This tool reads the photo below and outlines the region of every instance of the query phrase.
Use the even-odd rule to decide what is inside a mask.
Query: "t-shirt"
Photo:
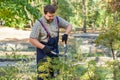
[[[58,24],[56,16],[54,16],[54,18],[52,22],[48,23],[44,16],[43,16],[38,20],[42,21],[42,22],[50,34],[51,37],[57,37],[58,35],[58,31],[59,29],[58,28],[65,28],[66,29],[70,23],[62,18],[60,17],[58,17],[59,23],[59,24]],[[48,40],[47,33],[40,22],[37,20],[33,25],[32,30],[30,36],[31,38],[35,38],[39,40],[41,42],[47,42]],[[59,27],[57,26],[59,25]]]

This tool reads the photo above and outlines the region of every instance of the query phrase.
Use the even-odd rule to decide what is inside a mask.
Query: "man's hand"
[[[68,35],[69,34],[65,34],[63,35],[62,36],[62,42],[63,42],[67,43]]]
[[[51,51],[50,47],[48,46],[46,46],[42,49],[44,53],[50,53]]]

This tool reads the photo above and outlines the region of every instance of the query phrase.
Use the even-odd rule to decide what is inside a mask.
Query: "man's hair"
[[[55,13],[56,10],[54,6],[52,5],[46,5],[44,8],[44,14],[47,14],[47,12],[51,13]]]

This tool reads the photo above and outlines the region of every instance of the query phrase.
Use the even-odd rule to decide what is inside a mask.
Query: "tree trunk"
[[[111,45],[111,49],[113,60],[115,60],[115,55],[114,50],[112,44],[113,46],[112,41],[111,39],[110,47]]]
[[[116,66],[115,68],[115,66],[117,65],[113,64],[113,80],[117,80]],[[111,50],[113,58],[113,60],[116,60],[114,50],[112,44],[112,40],[110,44],[111,46]]]
[[[117,75],[115,65],[113,63],[113,67],[114,71],[113,70],[114,77],[113,75],[114,78],[112,79],[117,80]]]
[[[117,75],[115,66],[117,65],[113,64],[113,80],[117,80]],[[116,60],[113,48],[111,48],[112,53],[113,57],[113,60]]]
[[[86,29],[86,11],[85,0],[82,0],[83,11],[84,15],[84,19],[83,28],[83,32],[86,33],[87,32]]]

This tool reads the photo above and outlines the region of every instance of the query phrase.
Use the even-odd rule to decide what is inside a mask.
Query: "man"
[[[57,57],[59,57],[51,52],[59,53],[58,49],[58,45],[59,35],[58,37],[59,32],[59,28],[64,28],[66,29],[66,33],[65,31],[64,35],[62,35],[62,42],[67,42],[68,36],[68,35],[71,31],[72,29],[72,25],[68,22],[62,18],[57,16],[55,16],[55,12],[56,10],[54,6],[50,5],[46,5],[44,8],[44,15],[38,20],[34,23],[30,36],[29,40],[31,44],[35,46],[37,49],[37,63],[38,65],[39,61],[43,60],[44,63],[45,60],[43,59],[47,56],[51,58]],[[38,78],[38,80],[43,80],[42,78]],[[52,77],[53,75],[53,73],[49,73],[51,74]]]

